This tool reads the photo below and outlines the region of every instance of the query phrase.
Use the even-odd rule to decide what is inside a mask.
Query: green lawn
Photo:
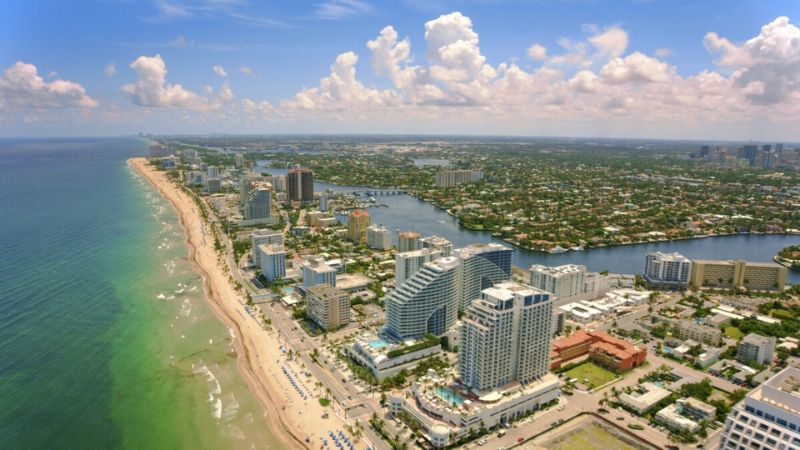
[[[319,398],[319,402],[321,406],[326,407],[330,405],[330,400],[326,398]]]
[[[617,375],[613,372],[590,361],[588,361],[571,369],[566,372],[566,377],[578,379],[578,383],[586,385],[590,389],[601,386],[613,380]]]
[[[744,333],[736,327],[732,326],[729,326],[725,328],[724,333],[727,337],[738,340],[744,336]]]

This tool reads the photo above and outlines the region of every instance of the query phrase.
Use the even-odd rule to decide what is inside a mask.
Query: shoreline
[[[212,243],[205,243],[205,224],[198,211],[194,200],[167,178],[165,173],[152,169],[147,159],[142,157],[128,159],[128,165],[147,180],[172,206],[177,213],[189,252],[188,258],[202,278],[205,297],[212,311],[230,331],[237,356],[237,366],[250,391],[258,398],[264,408],[266,423],[277,441],[287,448],[312,448],[305,441],[303,436],[311,436],[306,430],[322,431],[323,424],[311,414],[301,415],[304,410],[310,413],[316,408],[290,398],[281,398],[280,369],[279,352],[271,353],[271,349],[277,349],[280,344],[274,333],[266,330],[251,317],[242,313],[244,304],[243,299],[229,280],[229,273],[226,263],[222,262]],[[302,420],[286,419],[295,411]],[[316,397],[312,396],[313,403],[317,403]]]
[[[687,240],[696,240],[723,237],[744,235],[749,236],[769,236],[773,235],[784,236],[800,236],[800,232],[738,232],[711,234],[707,234],[642,241],[621,242],[594,246],[589,246],[585,247],[581,250],[573,250],[570,248],[563,252],[555,252],[528,247],[493,234],[491,230],[473,228],[465,224],[446,208],[432,201],[427,200],[414,192],[403,188],[345,185],[340,184],[327,180],[320,179],[316,181],[336,186],[346,186],[361,189],[395,190],[404,190],[405,194],[429,205],[445,213],[457,222],[459,227],[470,232],[487,233],[493,237],[506,243],[516,248],[528,251],[547,255],[607,248],[622,246],[629,246],[677,242]]]

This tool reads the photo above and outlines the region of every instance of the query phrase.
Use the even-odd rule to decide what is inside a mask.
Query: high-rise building
[[[256,220],[269,219],[271,214],[271,191],[265,183],[264,185],[258,185],[249,190],[245,209],[244,210],[244,218],[247,220]]]
[[[460,290],[458,302],[458,310],[464,310],[470,301],[480,296],[480,291],[497,283],[510,280],[512,275],[511,262],[513,250],[497,243],[482,243],[478,244],[472,244],[466,247],[454,250],[453,254],[461,261],[460,282]]]
[[[702,145],[700,149],[700,157],[704,157],[710,154],[710,146],[708,145]]]
[[[742,158],[747,159],[751,165],[756,165],[756,159],[758,155],[758,145],[744,145],[742,149]]]
[[[423,248],[434,250],[441,252],[442,256],[450,256],[452,253],[453,247],[452,243],[448,240],[442,237],[438,236],[429,236],[420,240]]]
[[[439,251],[428,249],[405,252],[398,252],[395,256],[395,287],[400,285],[415,274],[422,268],[424,264],[432,261],[444,255]]]
[[[366,244],[367,230],[371,222],[369,214],[363,210],[353,210],[348,217],[348,236],[355,244]]]
[[[323,192],[320,196],[319,202],[319,210],[322,212],[327,212],[328,210],[328,202],[329,198],[327,192]]]
[[[455,323],[457,313],[465,308],[471,299],[479,298],[481,290],[511,279],[511,258],[512,250],[498,244],[474,244],[454,251],[452,257],[441,257],[424,265],[414,274],[413,265],[418,265],[427,256],[423,253],[410,255],[403,262],[413,266],[401,266],[401,276],[413,275],[398,284],[386,300],[387,320],[387,333],[399,339],[414,339],[422,337],[427,333],[442,335]]]
[[[582,265],[568,264],[567,265],[557,266],[534,265],[530,267],[530,286],[552,293],[561,299],[577,296],[584,293],[584,278],[586,274],[586,267]]]
[[[406,252],[418,250],[422,248],[421,236],[418,232],[412,231],[406,231],[399,233],[398,252]]]
[[[513,282],[504,282],[481,291],[481,297],[471,302],[462,319],[459,344],[459,370],[461,381],[470,388],[477,391],[487,391],[497,389],[515,381],[528,383],[547,374],[549,368],[552,319],[552,306],[549,293]]]
[[[265,244],[258,247],[260,267],[263,275],[269,282],[282,279],[286,277],[286,251],[282,245],[267,245]]]
[[[273,245],[284,246],[284,235],[280,232],[268,229],[260,229],[262,230],[257,230],[251,233],[250,237],[251,241],[252,257],[255,265],[259,267],[261,266],[260,255],[258,251],[259,246],[264,245]]]
[[[215,166],[208,166],[207,171],[207,177],[210,178],[219,178],[219,171],[217,167]]]
[[[423,338],[428,333],[441,336],[456,322],[458,313],[459,261],[456,257],[443,257],[424,265],[416,274],[394,289],[386,299],[386,333],[395,339],[402,340]]]
[[[247,206],[247,202],[249,198],[249,194],[251,189],[259,182],[263,181],[263,177],[256,174],[250,173],[244,173],[240,178],[239,184],[240,200],[240,204],[244,211]]]
[[[314,174],[312,170],[306,168],[294,167],[289,169],[287,176],[287,200],[294,202],[309,202],[313,201],[314,195],[314,190],[313,186],[314,178]]]
[[[391,233],[386,227],[375,225],[367,227],[367,237],[366,241],[369,248],[385,250],[391,248]]]
[[[323,258],[319,257],[314,257],[302,262],[301,269],[303,277],[303,288],[307,289],[320,284],[326,284],[336,287],[336,268],[333,267],[327,264]]]
[[[244,165],[244,155],[240,153],[238,153],[234,155],[234,161],[235,167],[241,169]]]
[[[483,179],[483,172],[480,170],[442,170],[435,175],[435,186],[438,188],[448,188],[463,184],[474,183],[478,182]]]
[[[646,281],[652,285],[665,287],[669,286],[682,287],[686,287],[690,279],[692,262],[687,258],[679,253],[664,253],[658,252],[647,252],[646,257],[645,266],[643,276]]]
[[[780,449],[793,449],[800,448],[800,370],[791,366],[784,369],[746,395],[743,401],[739,402],[728,415],[720,442],[719,450]]]
[[[325,284],[319,284],[308,289],[306,297],[307,305],[307,315],[325,331],[333,330],[349,323],[351,319],[349,294],[341,289]]]
[[[744,363],[755,362],[764,365],[769,365],[772,361],[774,357],[774,353],[776,342],[776,338],[763,336],[755,333],[750,333],[743,338],[739,343],[737,349],[737,361]]]

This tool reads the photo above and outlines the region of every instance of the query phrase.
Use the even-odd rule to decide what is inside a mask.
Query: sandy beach
[[[345,430],[345,423],[332,412],[328,418],[323,418],[324,409],[317,398],[324,395],[324,387],[317,386],[316,379],[304,376],[302,367],[296,361],[290,361],[280,349],[281,344],[276,331],[264,329],[244,308],[244,298],[233,285],[225,262],[214,249],[213,239],[210,235],[206,238],[206,227],[192,197],[168,179],[165,172],[153,169],[146,158],[131,158],[128,164],[148,180],[176,210],[185,233],[190,252],[189,257],[203,278],[206,297],[215,313],[230,330],[237,354],[238,366],[250,389],[264,405],[266,424],[286,448],[315,448],[320,445],[320,440],[328,431]],[[290,377],[295,381],[296,387],[290,382]]]

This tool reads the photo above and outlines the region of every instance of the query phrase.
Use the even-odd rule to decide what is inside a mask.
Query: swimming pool
[[[459,405],[463,404],[464,400],[460,395],[451,389],[444,387],[438,387],[436,390],[436,394],[443,400],[450,404],[454,404]]]
[[[377,339],[377,340],[370,341],[368,344],[371,348],[376,349],[382,348],[387,346],[388,344],[389,343],[381,339]]]

